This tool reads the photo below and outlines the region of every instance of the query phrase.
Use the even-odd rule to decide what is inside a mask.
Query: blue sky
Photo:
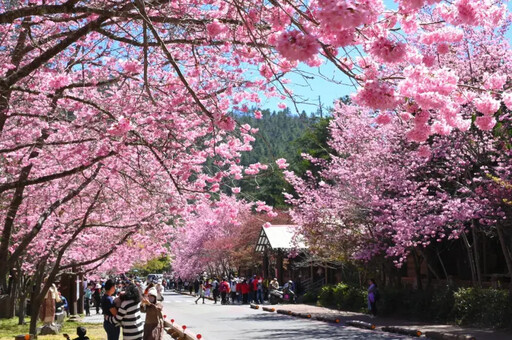
[[[291,80],[289,87],[297,95],[301,97],[308,104],[298,104],[297,106],[300,113],[303,109],[308,114],[318,110],[319,97],[324,109],[331,107],[334,101],[341,97],[355,92],[355,87],[351,85],[349,79],[338,71],[332,63],[328,62],[318,68],[311,68],[304,64],[300,64],[299,71],[307,74],[307,79],[298,74],[289,74],[287,78]],[[279,111],[277,107],[278,103],[283,102],[294,112],[297,110],[290,99],[282,100],[274,98],[269,99],[262,98],[261,108]],[[392,0],[383,0],[387,8],[396,9],[396,3]],[[510,12],[512,9],[512,5],[509,1],[508,6]],[[512,33],[509,31],[509,40],[512,40]]]
[[[302,63],[299,67],[299,71],[302,75],[297,73],[289,74],[287,77],[291,82],[288,87],[293,90],[294,94],[300,97],[305,103],[296,105],[300,113],[303,109],[308,114],[317,111],[319,106],[319,100],[325,110],[326,109],[333,106],[333,102],[337,99],[355,92],[355,88],[351,83],[351,81],[338,70],[335,67],[332,63],[328,62],[317,68],[312,68]],[[277,105],[282,101],[289,107],[292,112],[296,113],[296,107],[290,99],[282,100],[274,98],[269,99],[263,98],[261,105],[262,108],[278,111]],[[396,9],[398,5],[392,0],[383,0],[387,8]]]

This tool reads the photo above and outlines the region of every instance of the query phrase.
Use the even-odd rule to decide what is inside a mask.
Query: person
[[[157,300],[158,294],[156,288],[152,287],[148,292],[148,297],[142,300],[142,305],[143,309],[146,313],[146,316],[143,333],[143,340],[164,340],[164,319],[162,313],[163,305]]]
[[[120,297],[121,302],[116,314],[115,319],[119,325],[123,327],[123,340],[141,340],[143,337],[144,328],[140,313],[141,297],[138,289],[135,285],[131,284],[125,287],[125,292]]]
[[[237,280],[236,278],[232,278],[230,282],[230,295],[232,303],[233,304],[235,304],[237,299]]]
[[[105,282],[105,292],[101,300],[101,305],[104,317],[104,321],[103,326],[107,334],[107,340],[118,340],[120,333],[120,328],[116,324],[115,318],[118,312],[117,308],[116,308],[113,295],[116,289],[115,282],[110,279]]]
[[[137,287],[141,296],[142,296],[146,295],[144,293],[145,289],[142,285],[140,280],[137,279],[135,282],[135,284]]]
[[[214,280],[212,284],[213,295],[214,303],[215,305],[217,302],[217,300],[219,296],[219,283],[217,279],[218,278],[214,278]]]
[[[56,314],[63,314],[62,318],[68,315],[69,308],[68,304],[67,299],[62,294],[59,290],[58,293],[58,294],[60,301],[56,303],[55,308],[56,306]]]
[[[92,289],[91,285],[88,284],[84,291],[84,307],[86,314],[86,316],[90,316],[90,307],[92,296]]]
[[[198,300],[203,299],[203,304],[205,304],[205,284],[204,286],[203,281],[199,281],[198,293],[198,297],[195,301],[196,305],[198,301]]]
[[[194,290],[193,284],[194,283],[189,281],[188,290],[189,288],[189,294],[192,295],[193,293],[193,288]]]
[[[199,285],[200,283],[198,278],[197,277],[194,281],[194,296],[197,296],[199,291]]]
[[[248,302],[249,296],[249,284],[248,284],[246,279],[244,279],[241,285],[242,301],[243,304],[247,304],[249,301]]]
[[[293,302],[295,302],[295,296],[294,285],[292,280],[289,280],[283,287],[283,293],[284,295],[288,295],[288,301]]]
[[[279,283],[277,279],[278,278],[274,278],[270,281],[269,288],[271,291],[274,290],[278,290],[279,288]]]
[[[152,281],[150,282],[149,282],[144,291],[143,296],[147,296],[150,289],[154,287],[155,287],[155,283]]]
[[[209,298],[210,297],[211,289],[211,285],[209,280],[207,280],[205,286],[205,296]]]
[[[181,292],[182,288],[183,282],[180,276],[179,278],[178,276],[177,287],[178,292]]]
[[[90,340],[89,337],[86,336],[86,332],[87,332],[86,328],[82,327],[78,326],[80,327],[77,327],[77,333],[78,337],[72,340]]]
[[[371,318],[374,318],[377,314],[377,308],[376,303],[378,299],[378,288],[376,283],[374,279],[373,278],[369,280],[368,295],[368,306],[371,316]]]
[[[260,276],[258,276],[256,282],[256,303],[264,304],[263,291],[263,278]]]
[[[83,327],[79,326],[78,328],[77,326],[77,333],[78,337],[73,339],[74,340],[91,340],[86,335],[87,330]],[[71,340],[68,334],[64,333],[63,335],[67,340]]]
[[[220,284],[219,290],[221,295],[221,304],[226,304],[229,302],[227,298],[228,295],[230,291],[230,287],[228,281],[227,283],[227,278],[223,278],[223,280]]]
[[[254,276],[250,278],[248,282],[249,291],[248,296],[248,302],[251,303],[252,303],[255,298],[255,294],[256,294],[254,289],[254,285],[253,281],[255,280],[256,276],[257,275],[252,275]]]
[[[61,301],[55,284],[52,284],[47,292],[45,296],[39,312],[39,316],[42,322],[47,325],[49,324],[53,324],[55,319],[56,303],[60,303]]]
[[[163,301],[164,299],[163,295],[163,291],[162,280],[158,280],[155,286],[157,293],[157,300],[159,301]]]
[[[97,283],[95,286],[95,289],[93,293],[93,298],[95,303],[96,313],[97,314],[99,314],[99,311],[101,303],[101,291],[102,287],[101,284]],[[115,290],[115,287],[114,288]]]

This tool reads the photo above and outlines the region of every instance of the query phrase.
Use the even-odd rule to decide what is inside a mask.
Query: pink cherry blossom
[[[282,56],[290,60],[306,61],[318,53],[319,45],[315,38],[311,35],[303,33],[297,30],[282,32],[277,39],[276,44],[276,48]]]
[[[492,115],[498,110],[500,106],[500,102],[492,97],[490,94],[486,93],[475,100],[475,106],[477,110],[485,115]]]
[[[283,158],[279,158],[281,159],[276,160],[276,164],[278,165],[279,169],[285,169],[290,165],[285,161],[287,160]]]

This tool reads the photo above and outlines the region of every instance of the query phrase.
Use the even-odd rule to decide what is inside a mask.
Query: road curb
[[[191,333],[192,332],[186,330],[186,326],[184,325],[178,325],[177,323],[173,322],[169,323],[166,321],[164,321],[164,326],[170,325],[168,326],[170,326],[166,331],[173,339],[184,340],[191,340],[202,339],[202,335],[201,334],[197,334]]]
[[[394,333],[411,336],[419,337],[423,334],[420,330],[416,329],[412,329],[400,327],[390,326],[385,326],[380,328],[382,331],[387,332]]]
[[[358,320],[349,320],[344,323],[349,326],[365,329],[374,330],[376,329],[376,326],[374,324]]]
[[[276,313],[286,315],[291,315],[292,312],[288,310],[278,309],[277,308]]]
[[[335,323],[340,323],[341,320],[339,318],[335,317],[330,317],[322,315],[318,315],[314,317],[316,320],[321,321]]]
[[[306,318],[310,319],[311,318],[311,314],[307,313],[294,312],[290,312],[290,315],[293,316],[297,317]]]
[[[474,336],[449,333],[439,332],[433,331],[429,331],[424,333],[427,338],[435,340],[477,340]]]

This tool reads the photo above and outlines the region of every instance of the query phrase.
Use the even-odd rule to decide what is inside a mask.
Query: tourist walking
[[[200,300],[202,297],[203,303],[204,305],[205,301],[205,284],[204,286],[203,281],[199,281],[198,292],[198,297],[195,301],[196,305],[199,299]]]
[[[141,297],[138,289],[135,285],[131,284],[125,288],[125,292],[120,297],[121,303],[115,316],[116,321],[123,327],[123,340],[141,340],[143,337],[144,328],[140,313]]]
[[[118,340],[120,333],[120,329],[117,325],[115,318],[118,312],[114,302],[113,293],[114,295],[116,289],[115,284],[113,280],[110,279],[105,282],[105,292],[101,300],[101,304],[104,317],[104,321],[103,326],[107,334],[107,340]],[[99,306],[99,302],[97,305],[97,311]]]
[[[208,279],[205,284],[205,296],[209,298],[210,297],[211,289],[211,285]]]

